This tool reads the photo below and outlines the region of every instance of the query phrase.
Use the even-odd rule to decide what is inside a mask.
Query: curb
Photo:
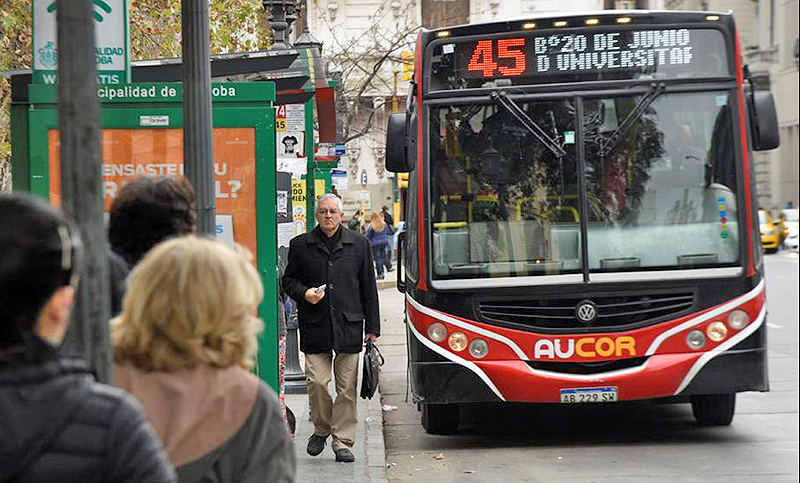
[[[380,280],[382,281],[377,281],[376,283],[378,290],[381,290],[387,288],[391,288],[396,287],[397,282],[394,280]]]
[[[368,413],[365,418],[364,431],[366,466],[366,478],[368,482],[375,483],[386,483],[386,465],[383,418],[380,392],[378,389],[372,399],[368,400]]]

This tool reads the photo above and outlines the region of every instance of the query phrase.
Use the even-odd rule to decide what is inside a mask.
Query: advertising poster
[[[332,170],[331,174],[333,187],[335,187],[338,193],[341,193],[348,190],[348,179],[346,171]]]
[[[307,158],[284,158],[278,157],[276,161],[277,165],[276,168],[277,172],[289,173],[292,179],[299,180],[302,176],[307,174]]]
[[[288,192],[281,190],[277,190],[276,194],[277,208],[277,213],[282,216],[287,216],[288,212]]]
[[[292,182],[292,205],[294,232],[294,237],[306,232],[306,181],[293,179]]]
[[[226,226],[232,226],[232,239],[252,252],[255,262],[257,237],[256,228],[256,190],[255,181],[256,157],[255,128],[213,128],[213,135],[216,211],[218,215],[229,215],[230,221],[223,217],[223,232]],[[183,177],[183,129],[102,129],[102,161],[101,170],[106,212],[110,207],[111,201],[121,187],[128,182],[144,176]],[[50,199],[52,204],[60,206],[61,202],[59,148],[59,135],[57,130],[52,129],[48,131],[49,154]],[[224,232],[226,238],[231,236]]]
[[[323,179],[315,179],[315,203],[324,193],[325,195],[325,180]]]
[[[276,147],[277,151],[277,156],[280,158],[296,158],[303,157],[304,141],[304,131],[287,131],[277,133],[277,143]]]
[[[287,131],[305,131],[305,104],[290,104],[285,106],[286,128]]]

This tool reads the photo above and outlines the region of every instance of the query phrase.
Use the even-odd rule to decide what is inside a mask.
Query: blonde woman
[[[387,250],[391,240],[392,231],[383,218],[380,213],[374,212],[371,215],[367,230],[365,235],[369,240],[372,248],[378,280],[384,279],[384,269],[387,264],[386,257]]]
[[[149,251],[132,273],[120,316],[111,321],[115,364],[115,383],[138,398],[161,440],[181,482],[209,481],[228,482],[293,482],[295,469],[294,451],[275,392],[250,372],[257,348],[256,335],[264,326],[253,314],[263,295],[263,287],[245,249],[234,250],[216,241],[188,236],[165,241]]]

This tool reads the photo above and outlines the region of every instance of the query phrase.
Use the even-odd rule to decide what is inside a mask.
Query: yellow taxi
[[[772,217],[768,211],[760,209],[758,211],[762,246],[767,253],[776,253],[781,243],[781,233],[779,233],[774,224]]]

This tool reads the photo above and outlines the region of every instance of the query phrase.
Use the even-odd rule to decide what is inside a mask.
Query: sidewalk
[[[396,260],[392,260],[392,266],[393,270],[390,272],[385,271],[384,274],[385,278],[382,280],[377,280],[377,284],[378,290],[389,288],[396,288],[397,262]]]
[[[340,463],[335,461],[331,445],[331,438],[328,438],[326,446],[322,453],[314,458],[306,453],[307,442],[314,430],[313,423],[309,420],[308,395],[286,395],[286,402],[295,414],[297,421],[295,445],[297,464],[296,483],[324,481],[336,481],[360,483],[386,483],[385,453],[383,431],[383,420],[379,392],[370,400],[358,399],[358,421],[355,445],[353,451],[355,458],[355,463]],[[334,394],[333,386],[330,393]]]
[[[353,451],[356,459],[354,463],[335,463],[334,454],[331,448],[331,437],[326,442],[326,447],[320,455],[313,457],[307,454],[306,449],[307,442],[314,429],[309,417],[308,398],[306,394],[286,394],[286,403],[295,414],[297,422],[295,444],[295,452],[297,460],[296,482],[300,483],[322,481],[337,481],[359,483],[386,483],[386,465],[380,387],[371,400],[358,398],[358,419],[356,439]],[[386,279],[378,281],[378,290],[393,290],[396,285],[396,269],[386,274]],[[328,388],[334,399],[336,397],[333,380]],[[362,361],[359,361],[359,389],[360,391]],[[303,353],[300,353],[300,366],[304,367]]]

